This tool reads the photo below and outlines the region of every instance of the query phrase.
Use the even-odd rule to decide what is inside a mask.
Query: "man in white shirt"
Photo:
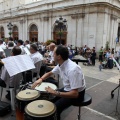
[[[29,40],[26,40],[25,43],[25,48],[26,46],[29,50],[30,48]]]
[[[20,73],[11,77],[9,75],[5,67],[3,65],[0,77],[0,86],[10,88],[8,87],[12,87],[17,88],[19,85],[19,83],[22,78],[22,73]],[[21,53],[21,49],[18,47],[14,47],[12,50],[12,56],[20,55]],[[8,90],[8,95],[7,93],[6,98],[10,100],[10,93]]]
[[[6,49],[6,46],[3,44],[3,40],[0,40],[0,46],[2,49]]]
[[[47,87],[46,90],[47,92],[52,94],[56,96],[57,96],[57,100],[54,101],[57,108],[57,120],[60,120],[60,115],[62,111],[72,105],[74,102],[79,101],[79,102],[83,100],[84,98],[85,88],[86,88],[84,76],[82,72],[81,67],[79,66],[75,63],[69,59],[68,60],[69,55],[69,51],[68,51],[67,47],[61,46],[59,46],[54,49],[54,59],[58,64],[53,70],[45,74],[35,82],[34,83],[32,86],[32,88],[35,88],[36,86],[41,84],[42,82],[43,81],[49,77],[54,74],[59,74],[60,77],[63,82],[64,88],[63,88],[58,91],[51,89],[53,88]]]
[[[55,64],[54,59],[54,52],[55,44],[53,43],[52,42],[49,46],[50,51],[47,58],[46,63],[48,65],[54,65]]]
[[[36,77],[40,70],[39,66],[40,67],[41,66],[40,63],[42,64],[43,58],[43,56],[39,53],[36,45],[35,44],[31,44],[33,45],[30,45],[30,51],[31,55],[30,56],[36,68],[33,70],[33,77]]]
[[[25,43],[21,40],[18,40],[17,42],[17,46],[20,47],[22,52],[21,53],[22,55],[25,54],[23,43]]]
[[[33,61],[34,64],[38,62],[43,60],[43,56],[38,52],[37,47],[35,44],[31,44],[33,45],[30,45],[30,51],[31,55],[30,56]]]

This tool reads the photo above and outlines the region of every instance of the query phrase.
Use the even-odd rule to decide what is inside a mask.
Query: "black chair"
[[[80,120],[81,116],[80,114],[81,112],[81,107],[90,105],[92,102],[92,98],[89,94],[85,93],[84,100],[82,102],[78,102],[77,104],[77,102],[72,105],[78,107],[79,107],[78,114],[78,120]]]

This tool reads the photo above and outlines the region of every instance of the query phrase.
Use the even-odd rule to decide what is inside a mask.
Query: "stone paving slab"
[[[117,92],[116,90],[114,94],[115,94],[113,99],[111,99],[111,92],[116,86],[116,84],[109,82],[106,81],[88,90],[87,93],[89,93],[92,97],[92,101],[93,99],[91,106],[90,104],[90,108],[95,110],[106,115],[116,118],[116,116],[111,114],[114,112],[115,112],[116,108],[117,98]],[[118,107],[120,113],[120,105],[118,105],[119,109]],[[120,118],[118,115],[119,119],[120,119]]]

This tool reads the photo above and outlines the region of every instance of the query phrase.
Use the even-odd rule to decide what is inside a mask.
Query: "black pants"
[[[92,58],[92,65],[95,65],[95,58]]]
[[[101,55],[99,55],[99,61],[103,62],[103,56]]]
[[[84,99],[85,90],[84,90],[80,92],[79,93],[79,97],[77,98],[66,98],[56,97],[56,99],[52,102],[54,102],[57,108],[57,120],[60,120],[60,115],[62,112],[64,110],[72,105],[74,104],[72,103],[78,102],[82,102]],[[68,91],[64,91],[64,88],[63,88],[58,91],[62,92],[66,92]]]
[[[6,83],[0,78],[0,86],[5,88],[6,87]]]

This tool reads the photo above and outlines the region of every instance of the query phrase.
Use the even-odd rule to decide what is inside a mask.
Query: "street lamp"
[[[7,26],[8,28],[9,32],[10,30],[9,34],[11,38],[12,31],[11,31],[13,27],[14,26],[10,23],[9,22]]]
[[[62,16],[60,16],[59,20],[57,20],[56,19],[55,24],[59,31],[58,33],[60,37],[60,45],[62,41],[61,42],[62,36],[62,32],[66,30],[67,22],[67,20],[62,18]]]

